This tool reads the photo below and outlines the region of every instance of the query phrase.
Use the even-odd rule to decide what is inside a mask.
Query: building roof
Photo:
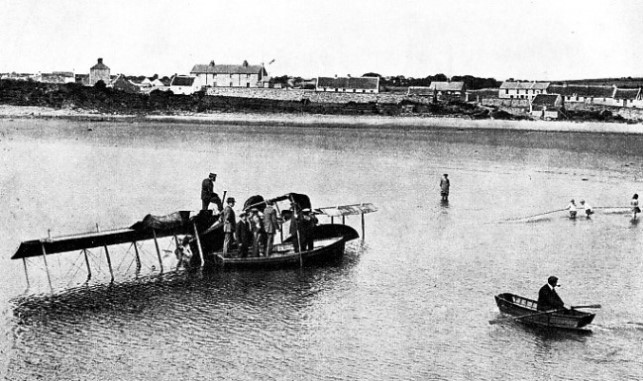
[[[593,98],[612,98],[614,95],[615,87],[611,86],[593,86],[585,85],[587,86],[577,85],[552,85],[548,90],[549,93],[556,94],[560,94],[561,96]]]
[[[550,86],[550,82],[530,82],[508,81],[504,81],[500,87],[500,89],[521,89],[546,90]]]
[[[248,65],[246,61],[241,65],[230,65],[232,64],[215,65],[213,62],[209,64],[195,64],[190,72],[192,74],[253,74],[262,73],[262,75],[268,75],[263,65]]]
[[[639,99],[641,95],[641,89],[625,89],[617,88],[614,94],[614,98],[617,99],[623,99],[632,100]]]
[[[441,82],[435,81],[430,84],[429,88],[432,90],[441,91],[463,91],[464,87],[464,82]]]
[[[104,64],[103,63],[102,58],[98,58],[98,60],[97,64],[96,64],[89,69],[91,70],[110,70],[110,68]]]
[[[557,107],[556,103],[557,101],[560,96],[559,94],[537,94],[532,101],[532,107],[540,107],[545,106],[548,108],[553,108]]]
[[[353,89],[376,90],[379,88],[379,77],[318,77],[317,82],[317,86],[321,88],[334,88]]]
[[[170,86],[192,86],[194,82],[195,78],[194,77],[180,76],[176,76],[172,78],[172,80]]]

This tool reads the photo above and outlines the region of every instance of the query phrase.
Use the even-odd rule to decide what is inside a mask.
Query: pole
[[[137,265],[137,271],[139,271],[141,267],[141,264],[139,252],[136,241],[133,241],[133,244],[135,252],[136,259]]]
[[[362,234],[362,241],[364,241],[365,237],[365,219],[363,211],[361,214],[361,218]]]
[[[204,265],[204,255],[200,240],[200,238],[198,232],[197,227],[195,222],[193,222],[194,230],[200,257],[202,268]]]
[[[161,274],[163,271],[163,265],[160,251],[157,238],[156,233],[154,229],[152,229],[154,241],[157,253],[158,260],[159,260]]]
[[[112,283],[114,280],[114,276],[110,257],[109,252],[107,245],[104,245],[104,248],[107,260],[108,266],[110,271],[111,279]],[[96,223],[97,232],[100,232],[98,223],[97,225]]]
[[[345,225],[345,217],[346,216],[342,215],[342,224]]]
[[[87,280],[85,281],[89,281],[91,279],[92,275],[89,262],[87,253],[87,249],[83,249],[84,256],[88,273]]]
[[[22,258],[25,271],[25,273],[27,284],[27,288],[31,287],[30,286],[30,283],[28,274],[27,269],[26,258],[22,257],[24,258]]]
[[[50,287],[51,290],[53,291],[50,275],[47,262],[47,254],[45,249],[44,242],[41,242],[41,246],[44,260],[47,276]]]

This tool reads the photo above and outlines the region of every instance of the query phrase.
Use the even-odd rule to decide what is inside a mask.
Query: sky
[[[270,76],[287,75],[302,77],[360,75],[369,72],[418,78],[441,73],[448,76],[471,75],[498,79],[553,80],[616,77],[643,77],[643,1],[511,0],[438,1],[428,0],[247,0],[243,1],[195,0],[180,1],[160,0],[104,0],[100,1],[60,0],[3,0],[0,27],[0,72],[34,72],[69,71],[84,74],[101,56],[114,74],[151,75],[188,74],[195,63],[240,64],[246,59],[251,65],[265,63]]]

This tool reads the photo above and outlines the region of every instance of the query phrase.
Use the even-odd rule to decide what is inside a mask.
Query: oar
[[[579,309],[586,308],[595,309],[599,309],[603,307],[599,304],[593,304],[595,305],[590,305],[572,306],[569,308],[574,309]]]
[[[517,320],[543,315],[552,314],[561,311],[565,310],[563,309],[557,309],[555,310],[543,311],[541,312],[519,316],[513,317],[502,318],[491,320],[490,319],[489,324],[495,324],[507,321]]]

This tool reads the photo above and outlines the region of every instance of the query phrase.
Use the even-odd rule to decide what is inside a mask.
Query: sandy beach
[[[249,124],[331,127],[424,129],[443,128],[466,130],[506,130],[527,131],[629,134],[643,134],[643,123],[630,124],[620,123],[588,122],[509,120],[496,120],[492,119],[476,120],[454,117],[396,116],[383,116],[375,115],[361,116],[339,115],[268,113],[187,113],[171,115],[135,115],[107,114],[82,110],[46,108],[48,107],[0,105],[0,119],[53,118],[104,121],[171,122],[209,124],[215,123],[236,124]]]

